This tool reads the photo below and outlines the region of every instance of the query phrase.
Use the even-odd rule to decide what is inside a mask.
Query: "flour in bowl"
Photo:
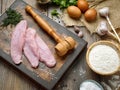
[[[114,71],[115,71],[119,68],[120,64],[120,59],[118,54],[117,51],[116,51],[111,47],[107,45],[98,45],[94,47],[93,47],[90,52],[89,55],[89,62],[93,70],[97,71],[97,72],[106,74],[111,73]]]

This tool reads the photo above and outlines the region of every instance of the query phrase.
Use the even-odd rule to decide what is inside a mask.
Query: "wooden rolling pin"
[[[49,35],[53,37],[58,44],[55,46],[55,49],[58,55],[61,56],[65,55],[68,51],[74,48],[76,44],[75,40],[71,37],[66,37],[65,39],[61,39],[60,37],[50,25],[44,20],[43,20],[41,16],[40,16],[32,10],[32,6],[31,8],[28,4],[25,9],[28,13],[32,15],[32,16],[37,22],[42,29],[43,27],[43,31],[44,29]]]

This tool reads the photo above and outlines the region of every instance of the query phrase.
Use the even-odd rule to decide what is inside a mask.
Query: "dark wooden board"
[[[27,60],[23,54],[23,58],[22,56],[23,63],[19,65],[16,65],[14,64],[10,55],[10,49],[11,35],[14,29],[14,27],[12,27],[8,26],[7,28],[3,28],[0,32],[0,56],[4,58],[4,60],[17,69],[21,72],[26,75],[34,81],[45,88],[49,90],[50,90],[55,86],[62,76],[70,66],[75,60],[77,56],[81,53],[82,53],[81,51],[83,50],[87,43],[82,39],[81,39],[71,32],[57,23],[55,22],[51,19],[43,14],[38,10],[34,9],[34,11],[38,14],[52,26],[61,37],[67,36],[71,36],[72,37],[76,40],[77,44],[74,50],[68,53],[66,56],[62,57],[58,56],[55,51],[54,48],[54,47],[56,44],[56,43],[47,33],[43,31],[33,19],[30,15],[25,12],[25,6],[28,4],[20,0],[16,0],[11,6],[10,8],[17,10],[18,12],[22,14],[24,19],[27,20],[28,24],[28,27],[32,27],[32,28],[36,29],[36,30],[39,35],[46,43],[52,52],[57,62],[57,65],[53,68],[49,68],[42,63],[40,63],[38,68],[36,69],[34,69],[32,68]],[[2,20],[6,17],[6,13],[4,13],[0,18],[0,23],[2,23]]]

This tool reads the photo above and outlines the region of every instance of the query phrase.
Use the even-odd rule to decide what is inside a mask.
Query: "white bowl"
[[[87,82],[91,82],[96,86],[100,89],[98,90],[104,90],[102,86],[103,85],[101,85],[97,82],[94,80],[86,80],[80,84],[80,87],[81,88],[86,85],[84,84]],[[88,88],[91,90],[93,89],[91,89],[90,88],[90,87]],[[78,89],[80,90],[82,89],[80,89]],[[85,89],[84,88],[84,90],[85,90]],[[96,90],[97,90],[97,89],[96,88]]]

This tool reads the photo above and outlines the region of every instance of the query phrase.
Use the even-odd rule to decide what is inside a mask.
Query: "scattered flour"
[[[87,82],[83,82],[80,87],[80,90],[102,90],[99,86],[92,82],[91,82],[85,81]]]
[[[87,71],[83,69],[85,68],[80,67],[79,71],[80,73],[79,72],[80,76],[81,76],[85,74],[86,72]]]
[[[89,55],[89,62],[91,66],[93,69],[93,70],[107,74],[108,73],[110,73],[117,70],[119,68],[120,64],[120,59],[117,52],[111,47],[106,45],[98,45],[94,47],[93,48],[90,52]]]

